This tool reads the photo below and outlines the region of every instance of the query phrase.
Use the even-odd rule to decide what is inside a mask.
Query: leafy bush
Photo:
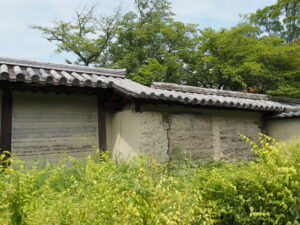
[[[289,145],[278,143],[267,137],[263,137],[258,145],[252,142],[253,150],[259,157],[253,162],[218,163],[200,164],[198,168],[181,167],[176,169],[168,164],[162,164],[150,159],[143,159],[135,160],[131,163],[115,162],[106,156],[99,153],[83,162],[72,159],[65,160],[55,165],[48,164],[42,167],[37,164],[29,166],[20,161],[14,161],[0,176],[0,224],[126,224],[286,224],[295,225],[300,223],[300,141]]]

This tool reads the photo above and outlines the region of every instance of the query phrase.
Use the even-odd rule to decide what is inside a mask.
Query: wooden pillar
[[[1,115],[1,126],[0,145],[1,147],[0,152],[1,154],[4,150],[5,151],[11,152],[11,146],[12,126],[12,105],[13,103],[12,92],[11,88],[7,87],[2,90],[2,96]]]
[[[98,125],[99,143],[99,149],[102,151],[106,151],[107,146],[106,141],[106,123],[105,116],[104,99],[100,96],[99,95],[97,100],[98,108]]]

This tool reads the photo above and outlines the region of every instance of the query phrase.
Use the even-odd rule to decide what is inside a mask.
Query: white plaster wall
[[[79,158],[94,152],[98,147],[98,140],[97,101],[95,96],[65,95],[50,94],[23,92],[15,92],[13,96],[12,143],[12,153],[23,159],[36,159],[50,161],[60,159],[66,154]]]
[[[141,154],[146,154],[154,156],[164,161],[173,160],[190,160],[195,162],[206,160],[224,160],[247,159],[253,157],[249,144],[242,140],[240,133],[254,139],[258,139],[258,133],[261,132],[261,114],[252,112],[221,110],[215,110],[191,109],[184,107],[169,108],[154,106],[147,106],[142,108],[142,112],[136,112],[132,109],[128,109],[111,115],[110,119],[112,125],[110,137],[110,147],[114,154],[117,158],[126,159]]]
[[[157,112],[150,112],[138,113],[131,109],[125,109],[124,111],[118,112],[112,115],[111,133],[110,135],[110,147],[113,153],[113,156],[117,159],[124,159],[126,160],[132,157],[143,154],[155,157],[159,160],[164,161],[168,160],[167,150],[168,150],[167,135],[164,127],[162,114]]]
[[[299,138],[300,136],[300,118],[289,118],[285,119],[276,119],[267,121],[267,129],[269,136],[270,136],[280,141],[287,141],[294,138]]]

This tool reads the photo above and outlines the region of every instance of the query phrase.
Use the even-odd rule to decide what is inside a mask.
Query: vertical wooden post
[[[99,143],[99,149],[102,151],[106,151],[107,146],[106,141],[106,123],[105,116],[104,99],[100,96],[97,97],[98,111],[98,125]]]
[[[12,92],[11,88],[7,87],[2,90],[2,96],[1,115],[1,130],[0,141],[1,147],[0,152],[1,154],[4,150],[5,151],[11,152],[11,146],[12,126],[12,107],[13,103]]]

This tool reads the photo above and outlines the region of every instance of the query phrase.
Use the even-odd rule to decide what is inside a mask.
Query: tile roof
[[[273,101],[293,102],[298,103],[300,104],[300,100],[296,99],[292,99],[288,98],[278,97],[262,94],[247,93],[243,92],[231,91],[215,89],[204,88],[191,86],[174,84],[172,83],[168,83],[154,82],[152,85],[153,88],[167,90],[171,90],[183,92],[194,93],[210,95],[214,95],[226,97],[232,97],[246,99],[260,100]]]
[[[296,107],[293,109],[288,110],[284,112],[275,114],[267,118],[272,119],[277,119],[292,118],[300,117],[300,106],[298,107]]]
[[[294,111],[286,112],[274,115],[272,118],[276,119],[276,118],[280,119],[278,118],[291,118],[300,117],[300,110],[298,111]]]
[[[278,101],[267,99],[262,99],[248,98],[245,96],[241,96],[239,92],[232,92],[232,96],[225,96],[215,93],[203,93],[187,92],[176,90],[170,90],[157,88],[157,86],[148,87],[137,83],[127,79],[113,78],[109,78],[110,82],[110,86],[119,91],[136,98],[153,99],[171,102],[179,102],[184,104],[197,105],[220,107],[240,109],[260,111],[281,112],[291,108],[291,109],[296,105],[300,104],[300,101],[299,103],[293,100],[292,99],[290,103],[286,98],[283,103]],[[208,90],[217,91],[218,90],[206,89]],[[235,97],[233,93],[238,94]]]
[[[49,63],[26,60],[3,58],[0,57],[0,80],[6,80],[12,82],[34,83],[52,85],[63,85],[70,86],[110,88],[129,96],[136,98],[165,101],[184,104],[223,107],[239,109],[262,111],[281,112],[291,109],[296,105],[300,105],[300,101],[274,98],[266,95],[260,95],[210,89],[164,83],[155,83],[150,87],[145,86],[125,78],[125,70],[100,68],[73,65],[69,65]]]
[[[93,82],[93,75],[100,76],[125,77],[126,69],[112,69],[92,67],[83,66],[66,64],[59,64],[28,60],[19,59],[15,59],[0,57],[0,80],[18,81],[28,83],[47,83],[64,84],[76,86],[82,85],[86,86],[90,86]]]

